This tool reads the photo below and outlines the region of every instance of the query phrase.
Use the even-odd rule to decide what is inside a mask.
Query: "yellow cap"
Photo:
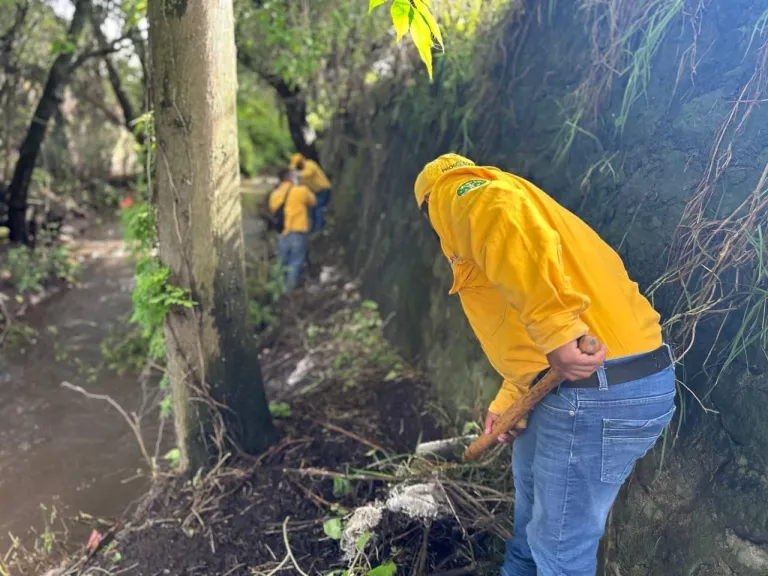
[[[449,171],[459,168],[476,165],[471,160],[453,153],[449,153],[440,156],[425,166],[417,178],[414,185],[414,190],[416,201],[420,207],[423,203],[425,198],[431,191],[436,181]]]
[[[300,153],[296,153],[291,156],[289,165],[291,168],[295,168],[304,160],[304,156]]]

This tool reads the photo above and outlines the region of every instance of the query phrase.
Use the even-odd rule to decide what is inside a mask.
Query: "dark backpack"
[[[286,193],[285,197],[283,202],[274,213],[272,219],[272,227],[278,234],[282,234],[285,228],[285,207],[288,201],[289,196],[294,186],[291,186]]]

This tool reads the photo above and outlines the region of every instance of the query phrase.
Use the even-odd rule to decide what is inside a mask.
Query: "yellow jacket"
[[[308,187],[301,185],[294,185],[289,182],[283,182],[270,194],[269,201],[269,209],[274,214],[285,201],[286,195],[290,189],[284,211],[285,219],[285,223],[283,235],[293,232],[307,233],[310,229],[309,216],[308,212],[310,208],[316,205],[316,198],[312,192]]]
[[[331,188],[331,183],[322,169],[317,162],[305,158],[299,154],[295,154],[290,161],[289,167],[293,169],[297,168],[299,163],[304,160],[304,168],[298,172],[302,180],[314,193]]]
[[[528,181],[491,167],[467,166],[446,171],[433,185],[429,201],[430,219],[441,240],[442,250],[451,263],[454,279],[450,293],[459,295],[463,309],[491,364],[505,379],[489,411],[500,414],[526,391],[537,374],[548,367],[546,354],[588,332],[592,333],[607,345],[608,358],[644,353],[658,348],[662,342],[659,315],[639,292],[638,285],[630,279],[618,254],[586,224]]]

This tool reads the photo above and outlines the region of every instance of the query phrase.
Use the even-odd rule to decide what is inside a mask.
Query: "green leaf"
[[[50,52],[55,55],[62,54],[71,54],[75,52],[76,48],[76,44],[67,38],[60,38],[53,41],[50,46]]]
[[[477,423],[472,421],[464,422],[462,434],[467,435],[474,433],[480,432],[480,428]]]
[[[411,25],[411,22],[413,18],[413,10],[408,0],[394,0],[391,6],[390,12],[396,33],[396,41],[399,42],[408,31]]]
[[[355,545],[358,552],[363,553],[367,544],[370,540],[371,536],[370,532],[366,531],[361,535],[358,538]]]
[[[348,510],[342,506],[341,506],[337,503],[332,503],[331,507],[330,508],[331,511],[342,515],[346,515],[349,514],[349,510]]]
[[[171,466],[175,468],[179,465],[180,461],[180,451],[177,447],[168,451],[163,457]]]
[[[324,532],[327,536],[333,540],[340,540],[342,535],[342,523],[341,518],[332,518],[324,521],[323,528]]]
[[[378,306],[376,302],[370,300],[366,300],[361,303],[361,305],[364,309],[372,311],[376,311],[378,308]]]
[[[412,19],[410,27],[410,34],[422,60],[426,66],[431,81],[433,76],[432,57],[432,49],[433,45],[432,36],[429,26],[420,13]]]
[[[396,564],[391,561],[386,563],[372,569],[368,571],[366,576],[395,576],[397,569]]]
[[[167,418],[171,415],[172,411],[172,397],[170,393],[164,396],[161,401],[159,406],[160,408],[160,417],[163,419]]]
[[[389,0],[369,0],[369,11],[368,9],[369,14],[376,8],[381,5],[386,3]]]
[[[289,404],[285,402],[269,402],[269,411],[273,418],[278,419],[285,419],[289,418],[292,414],[292,410]]]
[[[418,12],[425,20],[432,34],[439,44],[441,48],[444,47],[444,43],[438,23],[424,0],[414,0],[415,7]]]
[[[342,498],[350,494],[351,490],[351,484],[349,480],[344,478],[335,477],[333,481],[333,493],[334,497],[338,498]]]

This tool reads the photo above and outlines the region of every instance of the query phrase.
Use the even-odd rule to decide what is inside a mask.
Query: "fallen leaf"
[[[98,547],[103,538],[103,536],[97,529],[93,529],[88,540],[86,548],[87,551],[91,552],[95,551]]]

